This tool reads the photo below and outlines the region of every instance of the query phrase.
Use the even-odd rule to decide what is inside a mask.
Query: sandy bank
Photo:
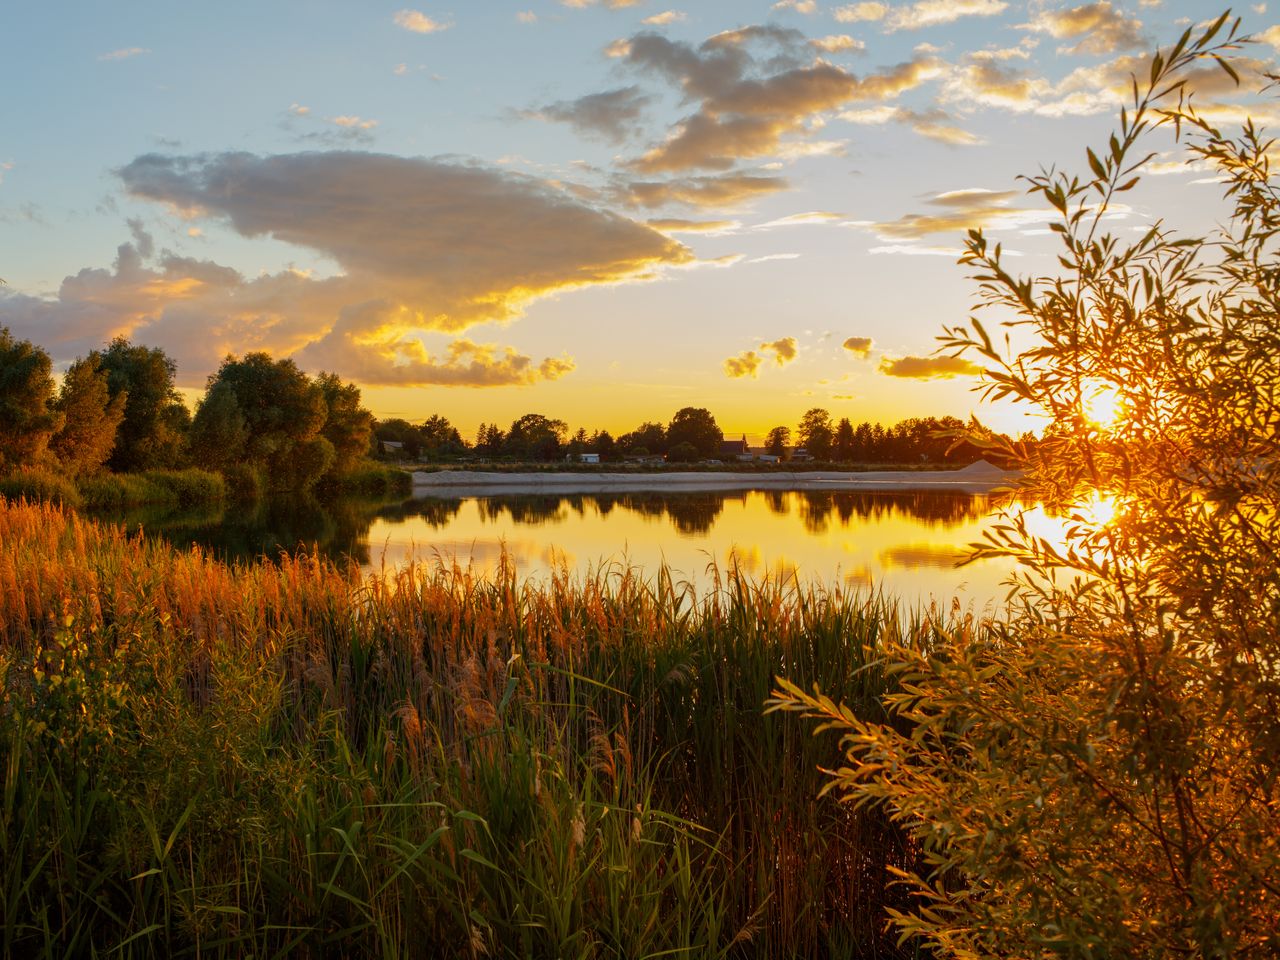
[[[977,464],[960,470],[856,472],[837,471],[775,472],[764,473],[671,471],[650,473],[511,473],[459,470],[413,473],[415,493],[448,496],[488,496],[525,493],[595,493],[641,491],[670,492],[729,490],[848,490],[882,492],[901,491],[940,491],[966,493],[987,493],[1013,483],[1019,475],[987,464]]]

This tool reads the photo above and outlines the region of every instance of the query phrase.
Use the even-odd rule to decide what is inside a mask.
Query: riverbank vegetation
[[[872,718],[894,684],[877,665],[884,643],[931,643],[935,632],[922,621],[901,625],[889,602],[725,574],[717,591],[699,598],[662,572],[609,571],[582,581],[559,576],[542,588],[517,582],[510,569],[484,582],[457,568],[414,566],[362,581],[357,572],[304,554],[272,564],[227,565],[44,505],[0,504],[0,926],[5,956],[61,956],[119,949],[126,956],[224,955],[471,956],[882,956],[893,949],[880,920],[886,906],[903,906],[888,871],[914,862],[916,845],[882,814],[817,798],[830,747],[784,717],[762,714],[775,674],[820,682]]]

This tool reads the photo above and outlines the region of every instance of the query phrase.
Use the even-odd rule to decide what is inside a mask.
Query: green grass
[[[355,572],[304,555],[273,564],[234,566],[137,538],[47,505],[0,505],[0,922],[5,957],[106,954],[124,956],[893,957],[883,920],[896,895],[888,870],[916,855],[904,837],[878,813],[816,798],[837,745],[762,709],[777,674],[822,688],[854,709],[877,718],[888,682],[876,664],[881,643],[908,630],[887,601],[728,574],[717,591],[699,600],[663,571],[649,578],[622,569],[537,587],[518,582],[509,568],[491,581],[446,566],[416,566],[364,583]]]
[[[102,509],[117,509],[143,505],[189,506],[220,501],[227,498],[227,484],[219,474],[194,468],[183,470],[155,470],[138,473],[105,473],[81,479],[78,484],[83,503],[86,507]]]

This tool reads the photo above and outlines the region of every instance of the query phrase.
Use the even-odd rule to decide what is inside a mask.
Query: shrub
[[[103,473],[81,479],[77,482],[85,507],[105,509],[118,509],[166,500],[165,492],[157,488],[141,474],[125,474]]]
[[[220,474],[195,468],[183,470],[159,470],[147,471],[143,476],[145,480],[164,493],[165,497],[176,505],[185,506],[218,501],[227,498],[227,484]]]
[[[375,496],[408,495],[412,492],[413,483],[412,474],[399,468],[387,466],[370,461],[364,461],[348,472],[334,477],[330,487],[334,492],[359,494]]]
[[[1280,336],[1274,299],[1280,272],[1274,251],[1280,196],[1269,177],[1269,142],[1248,122],[1238,139],[1225,137],[1174,95],[1194,68],[1236,47],[1225,14],[1193,42],[1189,30],[1171,50],[1154,57],[1144,96],[1138,87],[1107,150],[1087,155],[1091,176],[1082,179],[1049,172],[1028,181],[1056,212],[1064,277],[1013,277],[979,231],[971,232],[966,262],[977,268],[983,304],[1000,308],[1030,347],[1014,357],[1002,355],[979,322],[944,332],[945,347],[986,360],[986,392],[1031,403],[1050,424],[1036,451],[1002,448],[1028,469],[1024,493],[1060,514],[1062,530],[1051,536],[1014,503],[979,554],[1010,554],[1025,564],[1018,583],[1026,612],[993,635],[956,636],[939,657],[899,648],[891,666],[905,689],[886,698],[894,723],[868,722],[783,680],[771,706],[806,713],[840,732],[848,761],[830,784],[858,804],[879,804],[914,836],[924,852],[923,867],[903,875],[917,906],[891,916],[905,936],[922,938],[941,956],[1195,957],[1274,956],[1280,947],[1280,792],[1276,670],[1280,660],[1280,487],[1275,430],[1280,418]],[[1166,124],[1191,133],[1189,158],[1214,169],[1234,207],[1214,238],[1175,239],[1158,224],[1135,238],[1105,233],[1112,198],[1132,188],[1149,157],[1134,152],[1145,133]]]
[[[249,464],[240,463],[224,468],[222,474],[230,498],[239,501],[258,501],[266,494],[266,480],[261,470]]]
[[[0,478],[0,496],[13,500],[24,498],[30,501],[39,501],[50,502],[72,507],[81,505],[81,496],[72,481],[66,477],[47,470],[31,468],[13,472]]]
[[[226,484],[221,475],[193,468],[179,471],[156,470],[130,474],[101,474],[81,480],[79,485],[85,506],[104,509],[116,509],[144,505],[186,506],[220,501],[226,498],[227,492]]]

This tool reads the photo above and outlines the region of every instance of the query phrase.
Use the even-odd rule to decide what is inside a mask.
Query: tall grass
[[[915,856],[904,837],[875,812],[816,798],[836,746],[761,710],[776,674],[811,683],[872,717],[889,682],[876,665],[881,641],[909,631],[888,602],[729,573],[702,600],[664,571],[647,578],[621,568],[531,587],[505,567],[491,580],[445,564],[389,570],[371,579],[305,554],[261,565],[229,565],[138,538],[48,505],[0,505],[0,915],[4,956],[60,956],[117,950],[123,956],[219,955],[580,957],[893,956],[882,913],[895,902],[889,871]]]

